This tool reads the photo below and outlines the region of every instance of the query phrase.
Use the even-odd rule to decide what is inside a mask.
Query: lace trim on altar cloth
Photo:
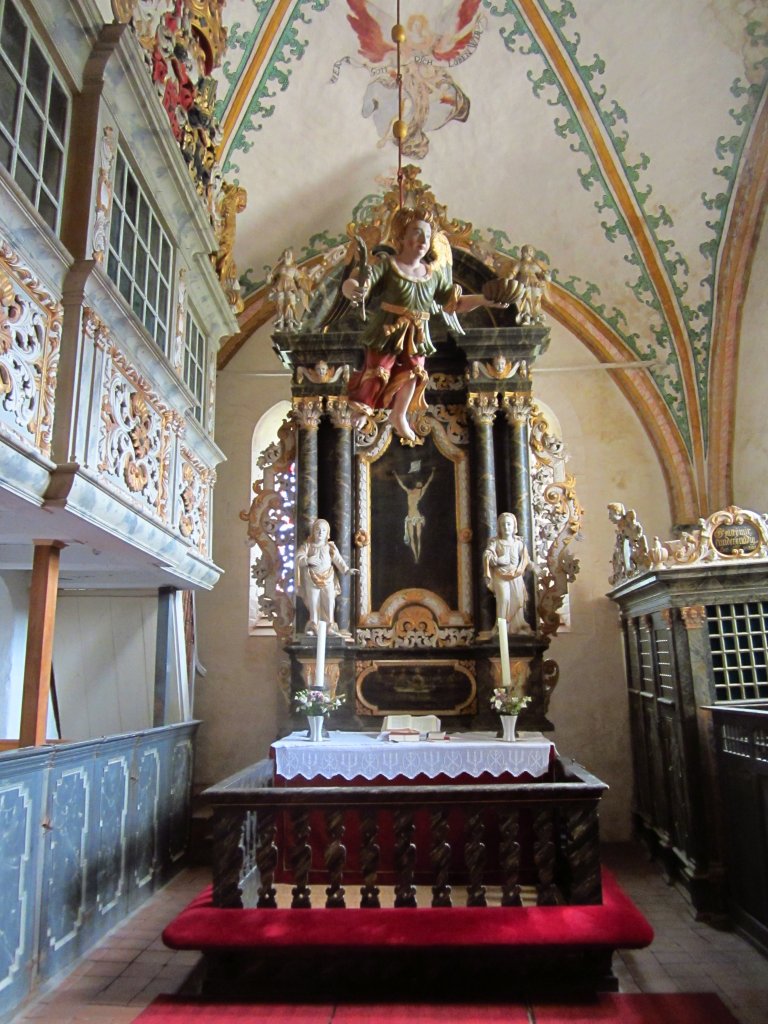
[[[331,731],[327,739],[319,742],[310,741],[306,732],[296,732],[273,744],[276,775],[284,779],[302,777],[306,779],[339,777],[349,780],[356,778],[372,779],[382,777],[391,780],[400,777],[410,780],[419,776],[456,778],[462,776],[479,777],[486,773],[499,777],[504,775],[540,777],[547,772],[555,745],[538,733],[521,733],[517,742],[503,742],[493,738],[492,734],[482,738],[464,739],[457,737],[444,741],[397,744],[389,743],[384,736],[337,732]]]

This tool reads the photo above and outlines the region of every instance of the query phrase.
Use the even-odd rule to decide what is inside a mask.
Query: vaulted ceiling
[[[475,242],[492,254],[512,254],[529,242],[552,267],[554,281],[546,310],[603,362],[649,361],[650,367],[615,375],[652,438],[665,472],[674,517],[682,522],[727,504],[731,497],[730,459],[740,321],[768,187],[768,3],[756,0],[401,0],[405,113],[409,128],[404,153],[452,216],[472,223]],[[390,185],[398,159],[389,128],[396,112],[391,35],[397,4],[354,0],[227,0],[228,52],[217,74],[223,172],[248,190],[248,206],[239,218],[236,251],[246,305],[240,319],[242,332],[222,349],[222,364],[272,315],[265,275],[288,245],[301,261],[342,240],[354,210]]]

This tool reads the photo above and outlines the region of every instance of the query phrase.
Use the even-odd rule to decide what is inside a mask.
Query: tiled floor
[[[683,897],[661,879],[656,867],[647,863],[638,848],[608,847],[604,860],[614,871],[623,887],[648,917],[656,932],[655,942],[646,950],[621,953],[614,958],[622,992],[716,991],[742,1024],[768,1024],[768,960],[735,934],[714,929],[693,919]],[[163,927],[209,881],[208,869],[189,869],[182,874],[89,953],[60,983],[27,1006],[11,1023],[60,1024],[129,1024],[157,994],[178,992],[198,962],[198,954],[166,950],[159,936]]]

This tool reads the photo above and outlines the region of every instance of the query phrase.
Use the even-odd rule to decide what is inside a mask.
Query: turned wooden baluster
[[[239,908],[243,907],[243,896],[241,884],[241,872],[244,858],[243,841],[243,830],[246,816],[243,811],[229,812],[216,810],[213,820],[213,901],[215,906]]]
[[[396,874],[395,895],[394,907],[417,907],[416,890],[413,883],[416,854],[416,847],[412,840],[415,830],[412,811],[404,809],[397,809],[394,813],[394,857]]]
[[[291,852],[291,865],[295,884],[292,890],[291,908],[311,908],[311,890],[308,884],[309,873],[311,868],[312,852],[309,840],[311,829],[309,822],[309,810],[304,808],[296,808],[291,811],[292,827],[294,842]]]
[[[346,862],[347,849],[342,840],[345,832],[344,819],[344,811],[333,807],[325,812],[328,841],[324,857],[329,884],[326,890],[326,908],[342,908],[346,907],[345,898],[345,891],[342,885],[343,873]]]
[[[464,851],[468,877],[467,894],[467,906],[476,906],[483,907],[487,906],[485,887],[482,883],[486,857],[486,847],[484,841],[485,828],[482,818],[482,812],[469,810],[467,814],[466,841]]]
[[[449,833],[448,812],[444,807],[433,810],[430,818],[431,830],[431,843],[430,856],[434,871],[434,884],[432,888],[431,906],[452,907],[451,887],[448,883],[451,853],[451,846],[447,840]]]
[[[570,871],[570,880],[569,903],[574,904],[602,904],[599,841],[599,827],[597,809],[593,806],[569,808],[566,813],[566,835],[565,839],[566,857]]]
[[[360,863],[363,882],[360,891],[361,895],[360,906],[368,908],[380,908],[379,895],[380,891],[376,884],[380,860],[380,847],[377,841],[379,829],[376,810],[366,808],[361,812],[360,827],[361,842],[360,855]]]
[[[537,888],[537,905],[560,905],[565,902],[562,894],[555,882],[555,867],[556,855],[555,844],[553,840],[554,830],[553,812],[546,808],[536,811],[533,824],[534,840],[533,846],[535,863],[538,875]]]
[[[519,884],[520,854],[520,845],[518,841],[519,829],[519,811],[514,809],[500,811],[499,822],[500,841],[499,854],[502,877],[502,906],[522,906],[521,893]]]
[[[275,812],[267,809],[259,810],[257,817],[257,835],[256,862],[259,873],[260,881],[258,892],[257,908],[277,908],[276,891],[274,884],[275,871],[278,860],[278,849],[275,841],[277,830]]]

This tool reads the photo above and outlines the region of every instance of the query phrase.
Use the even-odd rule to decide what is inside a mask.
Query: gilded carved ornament
[[[467,407],[470,415],[474,423],[478,425],[492,425],[498,408],[498,403],[496,394],[492,392],[470,392],[467,397]]]
[[[334,367],[329,366],[327,362],[321,360],[312,367],[300,365],[295,368],[295,384],[302,384],[305,380],[314,384],[325,385],[341,381],[345,383],[349,380],[349,366],[345,364]]]
[[[472,361],[467,371],[467,379],[474,380],[504,381],[516,377],[526,380],[531,379],[527,361],[523,359],[515,361],[508,360],[505,355],[499,353],[489,362]]]
[[[657,536],[649,542],[634,510],[626,510],[622,504],[614,503],[608,506],[609,519],[616,525],[617,536],[613,556],[610,583],[614,586],[645,571],[661,571],[682,566],[750,560],[768,560],[768,515],[731,506],[700,519],[696,527],[681,533],[680,537],[662,542]]]
[[[0,408],[0,428],[46,456],[50,454],[62,320],[62,306],[44,288],[11,247],[0,241],[0,394],[3,398]]]
[[[109,219],[112,205],[113,191],[112,171],[116,148],[116,141],[114,135],[114,128],[108,125],[103,128],[102,135],[99,145],[99,172],[97,181],[95,211],[93,229],[92,254],[94,259],[99,263],[103,262],[108,245],[109,227]]]
[[[156,94],[167,115],[169,126],[187,166],[192,184],[204,204],[212,223],[218,245],[214,260],[217,276],[234,312],[239,313],[243,308],[236,265],[233,257],[236,215],[245,208],[247,199],[245,190],[222,179],[218,168],[217,151],[220,141],[220,127],[215,115],[216,83],[211,73],[220,63],[227,46],[227,33],[221,20],[226,0],[112,0],[112,8],[117,22],[131,25],[144,52],[145,60]],[[94,241],[94,257],[106,250],[106,220],[101,211],[107,207],[107,175],[100,171],[97,204],[99,235],[104,234],[104,243]],[[102,168],[111,162],[106,151],[111,143],[111,135],[102,139]]]
[[[306,430],[317,430],[323,413],[323,402],[322,398],[314,397],[306,397],[294,398],[292,404],[292,410],[295,420],[300,428]]]
[[[187,293],[186,268],[181,268],[178,276],[177,299],[174,329],[171,350],[171,364],[174,370],[179,376],[183,376],[183,360],[186,329],[187,305]]]
[[[327,410],[333,425],[336,429],[349,430],[353,429],[355,421],[355,414],[349,403],[345,398],[333,397],[329,397],[326,402]]]
[[[209,519],[208,512],[211,492],[216,480],[216,472],[206,465],[189,449],[181,447],[181,478],[178,485],[178,513],[176,526],[181,536],[188,540],[204,555],[208,555],[208,533]]]
[[[278,440],[264,451],[257,462],[264,475],[253,484],[254,497],[248,510],[240,512],[240,519],[248,523],[247,534],[249,545],[258,547],[260,553],[252,571],[254,580],[262,591],[259,597],[260,610],[270,621],[280,641],[287,642],[292,636],[295,611],[292,593],[293,585],[293,553],[295,549],[295,526],[293,520],[295,501],[295,484],[293,470],[296,454],[297,423],[292,414],[283,423],[278,432]]]
[[[513,424],[527,423],[529,419],[532,408],[532,402],[530,393],[515,392],[502,395],[501,406],[508,423]]]
[[[244,309],[244,303],[241,295],[236,263],[233,255],[236,235],[236,217],[247,207],[247,191],[240,186],[223,181],[216,201],[214,223],[218,245],[218,250],[215,257],[214,264],[217,276],[233,310],[237,315]]]
[[[580,538],[583,509],[577,497],[574,477],[566,471],[567,454],[563,443],[550,424],[544,411],[537,404],[531,404],[529,419],[529,441],[531,476],[531,494],[534,525],[534,552],[532,556],[538,564],[537,595],[538,631],[547,636],[555,636],[561,625],[561,610],[571,584],[579,570],[579,563],[571,551],[571,544]]]
[[[707,620],[706,613],[706,609],[704,605],[695,605],[680,608],[680,612],[683,623],[686,630],[696,630],[706,625]]]
[[[183,420],[166,405],[144,377],[132,366],[118,349],[111,345],[107,350],[108,359],[104,379],[101,406],[101,428],[99,434],[99,471],[108,479],[121,482],[120,490],[134,498],[141,510],[151,509],[164,523],[168,518],[168,487],[172,435],[183,428]]]

